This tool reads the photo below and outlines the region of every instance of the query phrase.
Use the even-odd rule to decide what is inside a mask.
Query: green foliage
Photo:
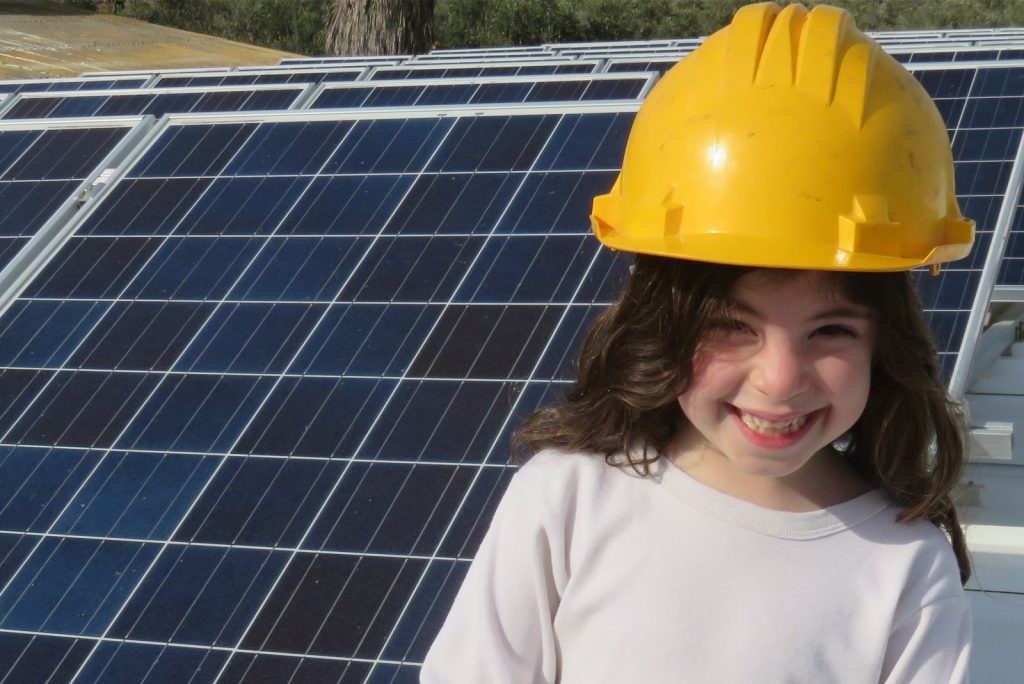
[[[438,42],[445,47],[464,47],[537,44],[547,42],[562,42],[692,37],[711,34],[728,23],[737,9],[748,2],[741,0],[437,0],[434,31]],[[827,0],[827,4],[848,8],[853,12],[859,27],[865,30],[1005,26],[1024,26],[1024,0]],[[821,4],[815,0],[804,0],[807,6]],[[781,0],[780,4],[789,4],[789,0]]]
[[[743,0],[436,0],[433,31],[438,44],[444,47],[467,47],[540,44],[547,42],[565,42],[668,38],[708,35],[727,24]],[[329,0],[63,0],[66,3],[245,42],[305,54],[323,54]],[[850,8],[863,30],[1005,26],[1024,26],[1024,0],[827,0],[829,4]],[[814,0],[807,0],[806,5],[819,4]]]
[[[305,54],[323,54],[328,0],[127,0],[121,4],[99,0],[96,9],[154,23],[276,49]],[[71,0],[80,4],[85,0]]]

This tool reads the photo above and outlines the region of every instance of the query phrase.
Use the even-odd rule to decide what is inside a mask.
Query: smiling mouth
[[[796,432],[803,427],[814,412],[808,413],[786,421],[778,422],[770,421],[748,413],[734,406],[734,408],[738,416],[747,427],[756,432],[767,435],[783,435]]]

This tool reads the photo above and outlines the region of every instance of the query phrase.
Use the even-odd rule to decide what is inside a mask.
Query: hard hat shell
[[[805,7],[764,3],[740,8],[731,23],[668,71],[652,90],[636,116],[627,146],[622,170],[610,193],[595,198],[591,219],[594,232],[606,246],[627,251],[747,266],[832,270],[889,271],[942,263],[967,256],[973,242],[974,222],[961,216],[955,195],[949,138],[938,110],[918,81],[857,28],[849,12],[828,6]]]

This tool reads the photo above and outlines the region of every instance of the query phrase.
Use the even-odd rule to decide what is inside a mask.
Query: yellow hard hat
[[[966,256],[972,247],[974,222],[961,216],[954,191],[952,158],[948,135],[939,111],[916,79],[856,27],[850,13],[834,7],[764,4],[742,7],[730,23],[665,74],[640,108],[629,137],[622,170],[610,193],[595,198],[591,219],[594,232],[606,246],[627,251],[736,265],[825,270],[888,271],[938,264]]]

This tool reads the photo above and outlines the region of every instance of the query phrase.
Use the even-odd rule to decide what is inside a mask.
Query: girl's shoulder
[[[608,459],[601,453],[550,448],[539,451],[518,468],[509,486],[511,495],[542,505],[551,506],[560,509],[589,500],[621,494],[635,486],[638,480],[643,480],[629,467],[619,467],[614,456]]]

